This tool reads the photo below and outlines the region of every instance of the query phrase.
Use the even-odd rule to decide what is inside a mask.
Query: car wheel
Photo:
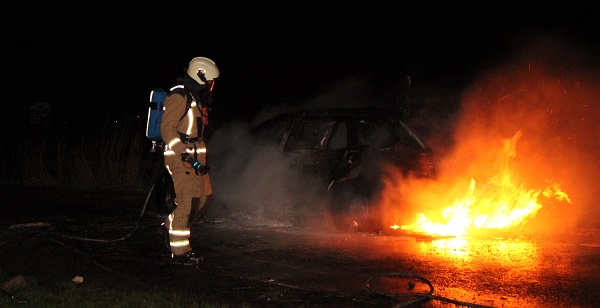
[[[367,193],[360,191],[356,185],[355,181],[335,182],[328,192],[329,210],[328,212],[329,220],[336,230],[344,232],[375,232],[379,227],[376,222],[377,215],[374,207]]]

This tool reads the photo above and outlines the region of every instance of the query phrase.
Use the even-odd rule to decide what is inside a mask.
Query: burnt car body
[[[314,109],[297,110],[281,114],[263,122],[250,131],[259,141],[277,145],[278,149],[296,165],[324,180],[325,185],[323,189],[327,207],[326,212],[336,229],[343,231],[377,231],[381,227],[379,210],[374,201],[382,188],[381,175],[384,167],[392,166],[404,174],[431,178],[435,177],[435,168],[432,158],[432,151],[424,143],[402,120],[403,114],[394,108],[370,107]]]

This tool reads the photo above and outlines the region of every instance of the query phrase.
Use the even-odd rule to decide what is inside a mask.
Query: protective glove
[[[189,153],[182,153],[181,156],[182,162],[184,166],[188,168],[192,168],[197,170],[203,175],[209,172],[209,167],[205,165],[203,165],[192,157]]]

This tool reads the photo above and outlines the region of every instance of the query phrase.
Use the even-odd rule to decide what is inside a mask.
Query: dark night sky
[[[571,1],[555,6],[543,1],[523,3],[507,1],[421,1],[320,2],[304,1],[263,1],[245,2],[165,1],[158,4],[142,3],[113,5],[109,3],[83,2],[67,5],[54,2],[27,3],[12,13],[19,16],[4,34],[9,41],[5,45],[7,68],[4,84],[9,95],[7,107],[21,115],[31,103],[42,101],[51,103],[57,114],[82,115],[91,110],[118,110],[117,115],[145,111],[149,91],[156,87],[171,87],[193,56],[206,56],[216,61],[221,70],[221,77],[217,84],[215,104],[238,113],[255,111],[263,105],[301,100],[315,95],[331,82],[349,76],[369,77],[385,83],[410,74],[416,84],[460,87],[481,70],[500,62],[528,37],[543,34],[560,35],[598,49],[599,36],[591,3]]]

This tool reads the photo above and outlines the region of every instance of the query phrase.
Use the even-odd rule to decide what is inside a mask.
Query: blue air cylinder
[[[165,89],[157,88],[152,91],[150,95],[150,100],[149,104],[147,126],[146,131],[146,135],[149,140],[154,142],[158,142],[162,141],[161,132],[160,133],[161,118],[164,112],[163,108],[165,99],[168,93]]]

